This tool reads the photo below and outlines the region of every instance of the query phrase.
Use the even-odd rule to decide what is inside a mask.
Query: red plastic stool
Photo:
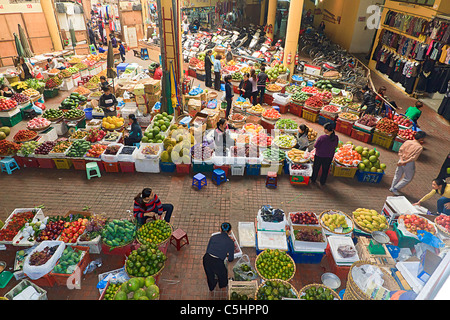
[[[390,240],[391,241],[393,245],[398,246],[398,240],[399,242],[397,235],[398,234],[394,231],[390,230],[384,232],[389,236]]]
[[[266,183],[266,187],[272,187],[277,188],[277,172],[268,172],[267,174]]]
[[[170,243],[176,247],[178,252],[184,245],[190,244],[189,243],[188,237],[186,233],[186,232],[179,228],[173,232],[170,241]],[[183,239],[185,240],[184,243],[181,243]],[[175,240],[175,244],[174,242]]]

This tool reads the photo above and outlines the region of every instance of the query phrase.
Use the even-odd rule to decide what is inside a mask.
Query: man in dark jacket
[[[377,104],[374,96],[369,87],[367,85],[363,87],[361,91],[363,92],[363,102],[360,107],[361,111],[364,106],[366,106],[366,110],[363,110],[363,114],[375,114],[376,112],[376,108]]]
[[[212,88],[211,69],[211,68],[213,64],[211,56],[212,56],[212,50],[208,50],[206,53],[205,58],[205,86],[209,88]]]
[[[260,101],[258,102],[262,105],[263,104],[266,86],[266,84],[268,80],[268,76],[265,72],[265,66],[262,66],[260,70],[261,70],[257,77],[257,82],[258,94],[260,97]]]
[[[102,87],[103,93],[104,94],[100,97],[99,102],[99,107],[104,111],[104,115],[105,117],[112,116],[110,117],[118,115],[117,114],[117,110],[116,108],[118,104],[118,102],[115,96],[111,92],[111,91],[110,87]]]

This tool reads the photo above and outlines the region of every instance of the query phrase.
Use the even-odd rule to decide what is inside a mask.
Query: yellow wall
[[[4,0],[0,0],[0,14],[7,13],[28,13],[43,12],[42,7],[40,3],[38,2],[23,3],[15,4],[10,4],[9,1]]]

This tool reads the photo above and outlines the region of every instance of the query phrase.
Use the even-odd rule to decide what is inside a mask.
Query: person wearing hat
[[[130,113],[129,118],[131,129],[125,136],[124,139],[124,144],[128,146],[132,146],[134,143],[138,143],[141,141],[142,137],[142,130],[140,125],[139,125],[135,115]]]
[[[207,279],[208,286],[210,291],[214,290],[218,283],[220,289],[226,288],[228,284],[228,271],[225,262],[226,258],[231,263],[234,259],[234,242],[229,236],[231,232],[231,224],[225,221],[221,226],[220,232],[212,235],[207,246],[206,252],[203,257],[203,265]]]

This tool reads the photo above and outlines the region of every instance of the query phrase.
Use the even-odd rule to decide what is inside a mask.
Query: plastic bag
[[[233,268],[234,276],[234,280],[237,281],[250,281],[256,279],[257,279],[258,276],[256,272],[251,265],[248,255],[244,254],[236,263],[234,267]]]
[[[241,96],[240,96],[235,100],[238,102],[244,102],[247,100]]]
[[[32,108],[37,114],[41,115],[43,113],[42,109],[38,107],[35,105],[33,105]]]
[[[441,248],[445,247],[445,244],[438,238],[429,232],[422,230],[417,230],[418,239],[422,242],[435,248]]]
[[[65,248],[65,243],[61,241],[43,241],[28,255],[26,256],[23,267],[24,272],[31,280],[35,280],[40,278],[50,272],[55,266],[57,262],[61,256]],[[59,246],[51,257],[45,264],[37,266],[31,266],[29,262],[30,258],[34,252],[38,251],[42,251],[46,246],[50,247]]]

